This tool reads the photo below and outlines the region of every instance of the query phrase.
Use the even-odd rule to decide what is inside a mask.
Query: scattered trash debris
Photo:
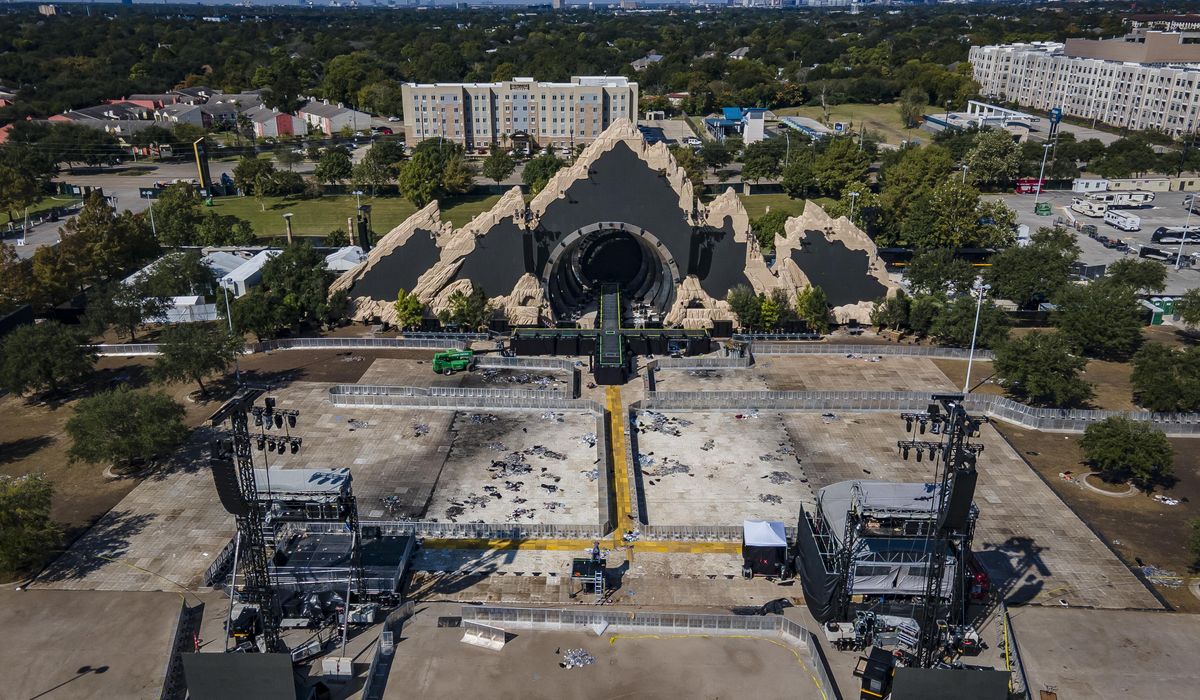
[[[750,419],[755,419],[759,417],[758,409],[751,409],[749,412],[743,413],[735,414],[735,419],[739,420]]]
[[[560,509],[565,509],[566,505],[564,503],[552,501],[553,502],[543,502],[543,506],[548,510],[552,512],[556,512]]]
[[[780,505],[783,501],[782,497],[774,494],[760,494],[757,499],[761,502],[771,504]]]
[[[834,421],[838,420],[837,414],[831,413],[822,413],[821,416],[822,422],[827,424]]]
[[[634,542],[640,539],[641,535],[640,530],[634,529],[635,530],[628,531],[623,534],[622,538],[624,542]]]
[[[559,666],[566,669],[579,668],[595,663],[595,657],[589,653],[582,649],[567,649],[562,658],[563,659]]]
[[[358,419],[351,419],[347,422],[351,430],[361,429],[365,429],[370,427],[369,421],[362,420]]]
[[[581,472],[588,480],[593,482],[598,479],[598,469],[593,469]]]
[[[1181,501],[1178,499],[1170,497],[1161,494],[1157,494],[1153,496],[1154,500],[1165,505],[1172,506],[1179,505]]]
[[[539,487],[546,490],[549,493],[557,493],[560,489],[556,485],[552,484],[539,484]]]
[[[707,439],[701,447],[700,449],[703,451],[708,451],[712,450],[715,445],[714,439]]]
[[[508,448],[501,442],[488,442],[483,444],[486,449],[489,449],[502,452],[507,451]]]
[[[495,415],[489,414],[472,414],[468,417],[471,424],[482,424],[490,422],[494,422],[498,419]]]
[[[1183,578],[1179,577],[1175,571],[1164,570],[1152,565],[1140,566],[1140,571],[1145,578],[1152,583],[1166,587],[1174,588],[1178,588],[1182,586],[1184,582]]]
[[[429,433],[430,427],[426,424],[421,423],[413,424],[414,436],[416,437],[420,437]]]
[[[564,422],[563,414],[551,411],[547,411],[540,415],[540,419],[543,420],[553,422]]]
[[[658,469],[653,471],[649,471],[643,468],[643,474],[647,476],[660,477],[675,474],[691,474],[691,470],[689,466],[672,459],[666,458]]]
[[[597,437],[595,433],[586,433],[578,438],[582,444],[590,448],[595,448],[597,441]]]
[[[780,485],[794,481],[796,479],[791,474],[781,471],[773,471],[761,478],[766,478],[773,484]]]
[[[506,370],[496,369],[484,369],[481,373],[483,383],[502,384],[536,385],[540,388],[547,388],[551,385],[560,381],[550,376],[524,373],[514,374],[505,374]]]

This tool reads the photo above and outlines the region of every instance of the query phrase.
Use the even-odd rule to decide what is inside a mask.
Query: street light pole
[[[977,307],[970,345],[969,357],[963,391],[965,395],[970,392],[970,380],[973,363],[973,358],[974,354],[983,298],[990,286],[986,284],[980,284],[977,288]]]
[[[155,221],[153,211],[153,200],[148,198],[150,219],[152,226],[152,233],[157,240],[157,235]]]
[[[859,195],[859,192],[850,192],[849,195],[851,198],[851,202],[850,215],[849,219],[851,224],[854,225],[854,213],[856,201]]]
[[[1050,143],[1043,144],[1043,158],[1041,164],[1038,181],[1035,187],[1035,199],[1034,204],[1035,214],[1040,197],[1041,192],[1043,188],[1043,180],[1046,161],[1052,144]]]
[[[1175,270],[1178,271],[1181,269],[1183,251],[1184,245],[1190,233],[1190,223],[1195,206],[1195,198],[1192,205],[1188,207],[1188,212],[1180,242],[1175,265]]]
[[[965,181],[967,174],[969,170],[969,164],[962,164],[962,178],[961,182],[965,185]]]

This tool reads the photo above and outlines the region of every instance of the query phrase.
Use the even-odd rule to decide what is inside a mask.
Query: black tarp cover
[[[828,573],[819,552],[818,545],[808,517],[801,509],[797,533],[797,553],[795,567],[800,578],[806,604],[815,619],[822,623],[833,620],[841,607],[843,577],[836,573]]]

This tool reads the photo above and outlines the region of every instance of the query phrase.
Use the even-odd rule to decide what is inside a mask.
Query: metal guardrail
[[[608,533],[595,524],[563,525],[546,524],[468,523],[455,523],[424,521],[382,520],[365,520],[360,522],[360,527],[379,527],[382,534],[409,536],[436,539],[470,539],[525,540],[551,539],[570,540],[599,539]],[[332,532],[345,532],[345,525],[338,523],[305,523],[305,530],[313,533]]]
[[[645,524],[640,527],[642,539],[648,540],[667,541],[728,542],[742,542],[743,530],[741,526]],[[796,526],[785,526],[788,537],[794,539],[796,535]]]
[[[338,407],[404,408],[420,407],[452,409],[558,409],[603,412],[603,407],[595,401],[567,398],[562,393],[550,391],[535,392],[524,390],[447,387],[379,387],[352,385],[338,385],[329,389],[331,404]]]
[[[214,559],[211,565],[207,568],[202,577],[202,586],[224,585],[228,577],[228,570],[231,566],[236,545],[236,534],[226,544]]]
[[[577,367],[574,361],[550,357],[504,357],[492,355],[482,355],[475,358],[476,366],[480,368],[501,369],[532,369],[563,372],[570,373],[575,371]]]
[[[640,405],[644,408],[658,410],[749,410],[845,411],[858,412],[919,410],[928,405],[930,392],[890,392],[844,391],[813,392],[793,391],[660,392],[649,392]],[[1127,411],[1034,408],[1003,397],[987,394],[970,394],[966,400],[967,407],[1005,421],[1048,432],[1082,432],[1090,424],[1115,416],[1154,424],[1170,436],[1187,436],[1200,435],[1200,413],[1160,413]]]
[[[648,368],[678,370],[701,369],[744,369],[753,365],[752,357],[731,357],[696,357],[660,358],[652,361],[645,366]]]
[[[819,333],[811,332],[803,333],[736,333],[732,334],[731,339],[735,341],[744,342],[775,341],[813,341],[818,340],[822,337]]]
[[[970,349],[927,346],[880,344],[848,344],[764,342],[755,340],[752,345],[752,352],[757,355],[807,354],[816,355],[880,355],[925,357],[947,359],[970,359]],[[976,348],[974,355],[975,360],[994,360],[993,351]]]
[[[272,340],[248,345],[244,354],[296,349],[331,350],[358,349],[363,350],[376,349],[465,349],[468,343],[463,339],[431,337],[413,338],[296,338]],[[90,346],[101,356],[153,356],[159,354],[159,344],[148,343],[102,344]]]
[[[804,652],[801,656],[822,696],[829,700],[839,697],[828,666],[821,652],[819,639],[803,626],[785,617],[777,615],[736,615],[677,613],[645,611],[611,611],[595,609],[564,609],[479,606],[463,606],[461,616],[463,620],[512,628],[554,630],[591,631],[595,625],[601,624],[616,632],[628,632],[707,636],[752,636],[779,637]]]

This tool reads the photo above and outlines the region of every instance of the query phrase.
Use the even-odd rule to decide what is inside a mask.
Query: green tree
[[[919,295],[912,298],[909,310],[909,329],[915,334],[920,337],[928,336],[933,332],[935,324],[947,303],[944,295]]]
[[[977,301],[972,295],[964,295],[957,298],[945,306],[937,316],[930,329],[930,333],[940,345],[955,347],[969,347],[975,325]],[[1009,324],[1007,315],[990,300],[986,300],[979,309],[976,347],[987,348],[999,347],[1008,336]]]
[[[196,239],[195,231],[202,218],[201,204],[198,194],[189,183],[175,183],[160,191],[158,199],[153,202],[156,228],[159,241],[163,246],[174,247],[192,245]]]
[[[551,153],[547,153],[535,157],[526,163],[522,175],[522,181],[528,187],[531,194],[537,194],[546,186],[553,175],[560,169],[565,166],[565,162],[561,160]]]
[[[748,332],[752,332],[761,326],[761,314],[762,306],[758,297],[751,288],[745,285],[738,285],[728,290],[726,300],[738,323],[739,327]]]
[[[755,182],[765,179],[774,179],[779,177],[782,171],[783,152],[777,144],[777,139],[759,141],[748,145],[744,150],[742,159],[743,163],[742,174],[743,179]]]
[[[82,461],[94,464],[109,462],[120,468],[127,468],[136,463],[170,451],[179,445],[188,433],[183,421],[185,411],[183,406],[161,392],[135,392],[125,384],[117,388],[82,399],[77,405],[73,414],[64,427],[73,441],[67,453],[71,461]]]
[[[864,182],[853,182],[846,185],[840,199],[826,206],[826,212],[833,217],[846,217],[857,227],[864,230],[869,230],[873,226],[879,210],[879,198]]]
[[[410,293],[402,288],[397,292],[397,298],[393,305],[397,319],[397,326],[402,330],[419,327],[424,317],[424,305],[416,294]]]
[[[998,129],[986,129],[979,134],[972,149],[968,152],[966,160],[970,168],[969,173],[973,179],[982,182],[1007,182],[1015,179],[1020,162],[1020,152],[1012,137],[1007,131]]]
[[[1179,316],[1181,321],[1186,325],[1193,328],[1200,326],[1200,288],[1195,288],[1187,291],[1183,296],[1176,301],[1175,307],[1175,313]]]
[[[1188,521],[1188,548],[1193,560],[1193,567],[1200,567],[1200,518],[1193,518]]]
[[[423,207],[431,201],[453,193],[461,193],[469,190],[471,174],[463,158],[462,148],[454,144],[446,144],[433,140],[426,140],[417,145],[411,157],[399,169],[398,185],[401,193],[417,207]]]
[[[482,163],[481,173],[498,184],[507,178],[514,172],[516,163],[509,150],[493,145],[490,150],[489,154]]]
[[[1077,259],[1080,253],[1073,234],[1060,227],[1054,228],[1043,228],[1034,233],[1028,246],[1009,248],[992,256],[989,267],[984,274],[985,281],[991,285],[995,296],[1012,301],[1023,307],[1029,307],[1039,302],[1048,301],[1069,285],[1072,265]]]
[[[814,173],[822,193],[838,198],[849,183],[866,181],[871,159],[869,154],[859,148],[859,144],[851,137],[834,137],[816,159],[814,165]]]
[[[291,324],[292,318],[279,302],[279,297],[259,288],[255,288],[236,300],[231,306],[233,324],[239,333],[252,333],[258,342],[273,337],[282,329]],[[219,311],[224,312],[224,306],[218,305]]]
[[[1080,348],[1087,356],[1120,361],[1131,356],[1141,344],[1143,323],[1137,297],[1129,287],[1101,279],[1084,286],[1069,285],[1060,292],[1056,299],[1057,306],[1051,320],[1074,346]]]
[[[1153,412],[1191,412],[1200,411],[1200,348],[1190,347],[1175,351],[1161,343],[1146,343],[1132,358],[1133,367],[1130,378],[1134,399],[1141,406]]]
[[[337,184],[349,179],[352,174],[353,166],[349,152],[344,147],[336,146],[324,150],[314,170],[314,176],[320,182],[326,184]]]
[[[784,190],[790,197],[799,199],[809,197],[818,191],[818,184],[815,173],[815,157],[811,149],[798,149],[790,158],[782,173],[781,184]]]
[[[279,312],[278,319],[283,326],[292,326],[304,323],[325,323],[335,318],[342,310],[344,295],[331,297],[328,293],[329,277],[324,268],[324,258],[307,243],[303,242],[289,246],[263,266],[261,288],[277,305]]]
[[[19,572],[36,566],[53,550],[61,544],[62,532],[58,525],[51,520],[50,513],[54,486],[41,474],[30,474],[23,476],[0,476],[0,571]]]
[[[972,246],[977,242],[975,234],[978,223],[979,192],[972,186],[951,178],[940,183],[931,192],[930,206],[934,217],[925,240],[921,241],[920,246],[932,248],[959,248]]]
[[[1025,336],[1011,339],[996,348],[994,368],[1005,380],[1006,391],[1013,397],[1033,405],[1060,408],[1075,408],[1095,395],[1092,386],[1079,376],[1087,364],[1086,358],[1076,355],[1068,342],[1058,333],[1033,332]]]
[[[482,288],[476,287],[468,294],[458,291],[453,292],[448,299],[448,320],[459,328],[473,331],[486,328],[495,311]]]
[[[789,217],[783,210],[777,209],[768,212],[751,221],[751,227],[762,251],[768,254],[774,251],[776,237],[785,235],[785,225]]]
[[[899,115],[906,128],[913,128],[919,125],[920,120],[928,104],[928,93],[924,90],[915,86],[904,89],[900,94]]]
[[[163,256],[144,277],[142,291],[149,296],[166,298],[175,296],[194,295],[206,296],[212,293],[215,287],[215,275],[212,269],[203,258],[199,250],[189,250],[169,253]]]
[[[1154,293],[1161,292],[1165,287],[1167,268],[1159,262],[1147,259],[1133,258],[1122,258],[1107,266],[1106,271],[1106,276],[1115,283],[1127,286],[1136,292],[1145,293]]]
[[[922,252],[916,255],[904,271],[904,276],[912,290],[918,294],[944,293],[963,294],[970,290],[976,277],[975,268],[967,261],[956,257],[953,251],[948,249],[937,249]]]
[[[1080,442],[1086,463],[1101,474],[1106,481],[1118,482],[1128,479],[1140,488],[1147,490],[1158,484],[1168,481],[1173,475],[1173,450],[1164,433],[1149,423],[1131,420],[1122,416],[1116,416],[1088,425]]]
[[[378,188],[390,183],[394,175],[392,168],[387,164],[376,158],[372,158],[369,150],[365,157],[359,163],[352,165],[351,179],[354,186],[359,190],[368,189],[371,196],[375,196]]]
[[[392,81],[380,81],[364,85],[358,92],[358,104],[365,110],[372,114],[399,117],[403,115],[403,102],[401,86]]]
[[[779,300],[772,296],[764,295],[760,295],[759,301],[760,303],[759,321],[763,330],[770,331],[778,329],[783,315],[783,310],[780,306]]]
[[[796,293],[795,311],[799,319],[803,320],[810,331],[822,334],[828,333],[831,325],[831,314],[827,296],[821,287],[812,285],[807,285]]]
[[[47,321],[39,324],[22,326],[10,332],[0,342],[0,387],[17,395],[43,391],[54,392],[67,385],[77,383],[90,373],[96,361],[96,352],[86,344],[86,339],[80,333],[54,321]]]
[[[698,154],[708,168],[715,170],[725,166],[732,162],[734,155],[728,145],[722,142],[711,140],[705,140],[700,148]]]
[[[302,159],[302,155],[298,153],[293,145],[285,143],[276,147],[273,153],[275,162],[290,172]]]
[[[874,304],[871,315],[871,323],[877,327],[900,331],[909,328],[909,316],[911,308],[911,298],[899,289],[895,295],[878,300]]]
[[[160,381],[175,381],[192,380],[196,382],[202,395],[208,395],[202,379],[212,374],[224,372],[244,348],[244,340],[230,334],[226,329],[217,325],[205,323],[186,323],[171,326],[164,330],[159,343],[160,354],[156,359],[153,372]]]
[[[670,152],[679,166],[684,169],[688,179],[692,184],[697,194],[703,191],[706,168],[704,161],[690,147],[682,146],[675,146],[670,148]]]
[[[136,330],[144,324],[160,322],[165,318],[167,310],[172,306],[170,295],[151,294],[147,280],[143,278],[128,284],[118,281],[105,285],[94,292],[89,301],[84,323],[93,334],[100,335],[110,326],[127,333],[131,342],[136,342]]]
[[[235,185],[244,195],[259,197],[263,196],[268,183],[275,172],[275,167],[271,160],[256,157],[251,155],[247,155],[240,158],[232,173]]]

